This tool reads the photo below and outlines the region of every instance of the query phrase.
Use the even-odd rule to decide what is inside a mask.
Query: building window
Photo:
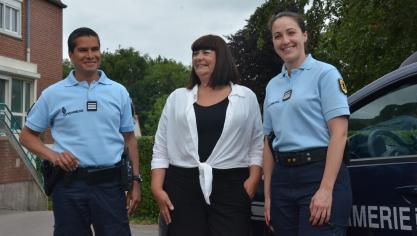
[[[19,79],[6,76],[2,76],[0,73],[0,103],[3,103],[7,105],[11,111],[15,119],[16,123],[13,123],[10,127],[17,129],[20,129],[24,123],[28,111],[30,107],[33,102],[34,82],[32,81]],[[1,137],[1,131],[0,134]]]
[[[6,80],[0,79],[0,103],[5,103],[6,95]]]
[[[23,112],[23,81],[21,80],[13,80],[12,85],[12,91],[11,108],[12,112],[21,113]]]
[[[0,32],[3,33],[14,36],[19,37],[21,37],[21,14],[22,4],[21,0],[0,0]]]
[[[31,104],[31,88],[32,84],[30,82],[16,79],[12,80],[11,103],[11,110],[16,119],[18,124],[17,124],[19,128],[21,128]]]

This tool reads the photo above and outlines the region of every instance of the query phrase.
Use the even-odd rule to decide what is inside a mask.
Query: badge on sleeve
[[[87,111],[97,111],[97,101],[87,101]]]
[[[346,95],[348,91],[347,90],[346,84],[345,83],[343,79],[339,79],[338,81],[339,83],[339,87],[342,92]]]

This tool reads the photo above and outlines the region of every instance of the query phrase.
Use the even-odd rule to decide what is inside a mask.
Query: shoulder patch
[[[339,86],[340,90],[344,93],[343,94],[347,95],[347,87],[343,79],[339,79],[338,82],[339,82]]]

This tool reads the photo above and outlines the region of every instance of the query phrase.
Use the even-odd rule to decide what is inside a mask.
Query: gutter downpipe
[[[30,38],[31,40],[30,34],[31,36],[30,27],[30,17],[31,13],[30,6],[30,0],[27,0],[25,1],[26,5],[26,61],[29,62],[30,62],[31,51],[30,46]]]

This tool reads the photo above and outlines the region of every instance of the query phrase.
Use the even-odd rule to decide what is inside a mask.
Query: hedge
[[[135,213],[133,217],[138,218],[144,221],[148,221],[152,223],[156,223],[159,213],[159,209],[157,204],[154,200],[151,191],[151,168],[152,150],[154,142],[154,136],[143,136],[138,139],[138,147],[140,163],[140,172],[143,179],[141,186],[141,195],[142,197],[141,202]]]

